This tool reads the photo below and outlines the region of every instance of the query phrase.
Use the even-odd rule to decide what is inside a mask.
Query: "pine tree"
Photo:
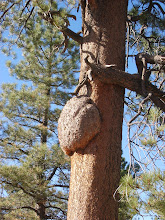
[[[133,9],[128,14],[127,9],[128,1],[118,0],[114,1],[110,0],[97,0],[80,1],[82,13],[82,34],[76,34],[68,28],[70,18],[76,19],[70,13],[69,8],[52,10],[52,1],[47,2],[42,1],[27,1],[22,7],[19,2],[15,3],[8,1],[7,5],[3,6],[1,19],[3,19],[3,27],[13,27],[10,23],[9,14],[16,20],[19,21],[17,26],[18,30],[22,31],[26,25],[27,21],[33,14],[34,8],[38,8],[39,15],[49,23],[59,28],[66,38],[70,37],[80,44],[81,53],[80,90],[79,95],[86,95],[90,97],[97,107],[101,117],[101,131],[84,149],[80,149],[74,153],[71,159],[71,175],[70,194],[68,214],[68,219],[75,220],[84,218],[88,219],[92,218],[101,219],[118,219],[118,200],[113,197],[114,193],[119,187],[121,155],[121,137],[123,113],[124,95],[124,87],[134,92],[128,94],[124,102],[130,106],[126,109],[129,114],[128,123],[128,138],[131,161],[130,160],[129,174],[125,179],[123,185],[125,186],[122,193],[132,193],[132,185],[136,188],[135,184],[139,184],[142,177],[142,172],[155,167],[158,156],[161,160],[163,157],[163,151],[161,145],[164,146],[164,127],[165,97],[163,84],[165,59],[163,54],[164,50],[164,38],[163,34],[164,26],[164,9],[165,3],[161,0],[145,0],[131,1]],[[130,56],[136,56],[137,74],[129,74],[124,71],[125,57],[125,47],[126,49],[126,61],[128,61]],[[138,203],[140,208],[142,207],[139,198],[134,193],[130,203],[135,210]],[[84,76],[91,69],[92,78],[88,79],[87,89],[82,84]],[[136,172],[135,162],[137,162],[141,168],[141,173],[137,173],[133,179],[130,173],[131,169]],[[20,19],[15,14],[17,7],[21,8]],[[127,26],[127,41],[125,38],[125,32]],[[63,1],[63,3],[70,3],[70,1]],[[139,182],[133,183],[139,178]]]
[[[121,179],[121,185],[120,192],[123,199],[131,209],[137,214],[143,215],[143,213],[152,215],[156,219],[165,219],[164,208],[165,204],[164,199],[164,182],[165,184],[164,172],[162,168],[164,165],[164,158],[165,154],[163,149],[165,145],[165,128],[164,123],[165,115],[163,111],[153,105],[153,103],[150,99],[146,100],[142,96],[138,95],[133,92],[127,92],[125,99],[126,103],[125,114],[128,127],[128,144],[130,149],[131,163],[132,170],[135,170],[134,164],[137,162],[140,167],[140,172],[136,172],[136,178],[133,179],[132,176],[126,176]],[[131,50],[137,51],[139,53],[145,53],[158,56],[162,54],[162,60],[164,60],[165,42],[165,37],[164,33],[165,23],[164,17],[165,11],[165,4],[161,1],[136,1],[129,13],[128,19],[134,18],[132,21],[127,23],[128,27],[127,38],[129,34],[129,41],[127,41],[127,53],[129,56],[129,48],[131,45]],[[165,76],[164,65],[151,64],[147,66],[149,77],[149,81],[155,85],[163,91],[164,91],[164,78]],[[162,106],[165,106],[163,101]],[[140,25],[140,30],[138,26],[138,25]]]
[[[119,211],[118,216],[119,220],[130,219],[132,219],[136,212],[134,210],[127,201],[128,200],[123,200],[123,197],[122,192],[121,190],[121,195],[120,195],[121,197],[119,201]],[[122,157],[121,164],[121,169],[120,176],[121,180],[127,176],[129,167],[128,162],[127,163],[124,157]]]
[[[69,183],[70,160],[64,155],[59,147],[57,136],[57,121],[62,107],[70,96],[69,91],[76,82],[74,72],[78,67],[78,49],[73,41],[69,41],[66,52],[62,54],[64,37],[56,28],[49,25],[45,25],[45,22],[35,15],[33,19],[29,20],[26,25],[26,30],[19,37],[18,45],[22,51],[24,59],[15,65],[9,61],[7,64],[12,75],[21,81],[19,84],[2,84],[3,91],[0,96],[0,109],[2,116],[0,123],[0,186],[2,193],[0,200],[0,218],[13,220],[18,219],[66,219],[67,202]],[[12,33],[16,36],[20,34],[15,28]]]
[[[165,181],[164,172],[159,169],[148,172],[144,173],[143,173],[137,178],[133,179],[132,176],[125,175],[122,179],[121,182],[122,184],[120,189],[119,190],[121,194],[122,197],[121,202],[125,205],[126,209],[129,208],[129,211],[132,211],[132,213],[137,214],[146,215],[150,213],[154,219],[161,219],[163,220],[165,217],[165,198],[164,200],[165,194]],[[128,211],[127,214],[129,213]]]

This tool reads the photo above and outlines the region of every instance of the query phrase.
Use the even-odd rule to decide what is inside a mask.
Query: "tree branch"
[[[139,108],[137,114],[128,122],[128,126],[130,126],[133,121],[140,115],[143,108],[143,106],[145,103],[145,102],[149,100],[151,96],[151,93],[149,93],[147,97],[143,99],[141,103],[139,103]]]
[[[24,206],[20,207],[14,208],[7,207],[9,208],[5,207],[0,207],[0,210],[10,211],[14,210],[23,209],[28,209],[32,210],[37,213],[38,216],[39,214],[39,212],[35,209],[29,206]]]
[[[12,186],[22,190],[25,194],[32,196],[34,199],[34,195],[37,194],[35,192],[31,190],[31,192],[26,191],[19,183],[13,183],[6,180],[2,180],[1,182]]]
[[[27,116],[24,114],[19,114],[21,115],[16,115],[16,117],[24,118],[29,119],[35,121],[39,123],[42,123],[42,121],[37,119],[37,118],[32,117],[28,116]]]
[[[127,19],[132,22],[136,22],[140,20],[142,16],[146,15],[151,13],[153,7],[153,3],[152,0],[151,0],[149,4],[148,8],[145,9],[147,10],[142,11],[139,15],[133,16],[129,15],[128,14]]]
[[[94,63],[90,63],[86,57],[85,61],[91,68],[94,75],[95,76],[101,81],[104,83],[109,84],[116,84],[120,86],[128,89],[132,91],[134,91],[142,96],[144,96],[141,86],[142,84],[142,80],[139,75],[140,74],[130,74],[126,72],[116,69],[110,65],[110,67],[99,64]],[[153,85],[148,81],[147,81],[145,85],[147,93],[147,94],[151,93],[152,94],[150,98],[155,104],[158,107],[165,112],[165,92],[162,91],[157,88],[157,87]],[[158,60],[155,62],[160,62],[159,59],[155,59]],[[152,59],[149,61],[152,62]]]
[[[69,188],[69,185],[65,185],[55,184],[50,186],[52,187],[56,187]]]
[[[51,208],[56,209],[60,211],[65,215],[66,215],[66,211],[65,211],[60,208],[53,205],[49,204],[49,206],[44,207],[47,208]]]
[[[155,3],[154,1],[153,6],[156,5],[157,5],[157,6],[160,10],[163,15],[165,14],[165,12],[160,4],[156,2]],[[154,6],[154,8],[155,8],[155,7]]]
[[[158,64],[165,65],[165,56],[163,55],[157,55],[153,56],[146,53],[140,53],[136,55],[137,59],[140,61],[143,59],[141,58],[145,58],[146,62],[152,64]]]
[[[5,143],[6,145],[10,145],[15,147],[19,147],[20,146],[15,144],[16,140],[13,142],[15,143],[9,142],[8,138],[3,138],[5,139],[0,139],[0,143]],[[18,148],[18,150],[26,155],[29,155],[29,152],[27,151],[25,151],[20,148]],[[23,143],[28,144],[26,142]],[[6,143],[6,141],[7,141],[7,142]]]
[[[21,17],[24,11],[28,6],[30,4],[31,0],[28,0],[25,5],[21,12],[20,18]]]
[[[71,38],[80,44],[82,44],[83,41],[83,37],[82,37],[78,34],[69,29],[70,28],[64,27],[58,27],[59,30],[65,35]],[[54,26],[57,26],[54,22],[52,17],[51,12],[45,13],[39,13],[41,12],[37,13],[45,20],[47,21]]]
[[[58,167],[54,167],[53,171],[52,172],[48,178],[46,179],[49,181],[52,179],[55,174],[56,171]]]
[[[24,23],[24,24],[21,29],[16,40],[16,43],[20,37],[21,34],[24,28],[25,28],[28,21],[34,10],[34,7],[33,7],[30,12],[27,18]]]
[[[61,29],[61,32],[74,40],[80,44],[82,44],[83,40],[83,37],[82,37],[78,34],[74,32],[68,28],[63,28],[65,29]]]
[[[6,9],[1,16],[0,19],[1,20],[10,9],[16,4],[18,3],[14,3]]]

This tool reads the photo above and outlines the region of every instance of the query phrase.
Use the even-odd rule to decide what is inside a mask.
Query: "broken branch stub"
[[[74,97],[69,100],[64,107],[61,113],[60,117],[58,121],[58,134],[60,145],[65,154],[66,154],[70,156],[76,151],[79,149],[84,149],[91,140],[99,133],[101,125],[101,120],[99,112],[96,106],[92,100],[88,97],[84,96],[80,96],[78,97]]]

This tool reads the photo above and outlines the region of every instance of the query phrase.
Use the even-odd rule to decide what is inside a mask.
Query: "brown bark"
[[[123,108],[124,90],[125,89],[117,85],[109,85],[95,79],[91,83],[91,89],[90,96],[96,104],[99,110],[102,119],[100,132],[87,146],[84,150],[78,150],[71,158],[71,174],[69,200],[67,220],[87,220],[104,219],[109,220],[118,219],[118,203],[114,200],[113,195],[118,186],[120,177],[121,146],[122,132]],[[90,67],[85,63],[84,58],[88,55],[91,62],[95,62],[103,64],[111,64],[115,63],[119,69],[124,70],[125,56],[125,24],[127,13],[127,0],[102,0],[98,1],[88,1],[85,13],[84,38],[81,50],[81,71],[80,80],[83,78],[84,72]],[[80,93],[83,93],[83,89],[81,89]]]
[[[44,110],[44,113],[42,121],[41,139],[41,144],[46,144],[47,142],[47,135],[48,137],[47,131],[48,121],[49,115],[48,117],[50,105],[49,103],[50,101],[50,87],[46,89],[45,92],[48,98],[47,101],[47,105]],[[38,207],[38,214],[40,218],[40,220],[44,220],[47,219],[46,216],[46,201],[47,199],[42,196],[44,195],[41,195],[39,199],[38,197],[38,203],[37,201]],[[45,157],[44,155],[41,159],[39,166],[41,166],[43,171],[45,170]],[[43,173],[38,176],[38,177],[42,183],[42,184],[44,183],[46,178],[45,177],[44,173]]]
[[[89,63],[87,59],[85,59],[86,63],[90,66],[93,72],[93,77],[97,77],[100,81],[106,84],[116,84],[123,87],[136,92],[136,93],[146,97],[142,89],[142,79],[140,74],[130,74],[126,72],[119,70],[115,69],[114,67],[112,68],[108,68],[102,65],[94,63]],[[159,89],[148,81],[145,81],[145,86],[147,93],[147,94],[151,93],[150,99],[154,102],[153,103],[163,111],[165,112],[165,92]]]
[[[46,218],[46,213],[45,202],[41,203],[43,202],[39,203],[38,202],[39,207],[38,211],[40,219],[41,220],[45,220]]]
[[[139,74],[130,74],[126,72],[112,68],[107,68],[103,66],[87,62],[90,66],[94,72],[93,71],[94,75],[96,74],[99,80],[106,84],[116,84],[135,92],[141,95],[142,95],[141,80],[142,80]],[[152,92],[154,96],[160,98],[164,101],[165,101],[165,92],[159,89],[155,86],[150,83],[151,82],[146,82],[146,88],[148,93]]]

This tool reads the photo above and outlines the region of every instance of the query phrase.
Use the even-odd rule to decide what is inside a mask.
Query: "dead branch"
[[[71,38],[80,44],[82,44],[83,40],[83,37],[82,37],[78,34],[74,32],[68,28],[67,29],[67,25],[66,27],[58,27],[59,30],[65,35]],[[54,23],[51,12],[45,13],[39,13],[41,12],[37,13],[45,20],[47,21],[54,26],[56,26],[58,25]]]
[[[140,31],[137,38],[135,40],[131,46],[132,48],[133,46],[134,45],[139,41],[140,37],[144,37],[144,32],[147,27],[146,25],[142,25],[142,28],[141,26]]]
[[[25,5],[21,12],[20,18],[21,17],[24,11],[28,6],[30,4],[31,0],[28,0]]]
[[[152,70],[153,71],[155,70],[153,69],[147,69],[147,65],[148,63],[153,64],[158,64],[163,67],[165,62],[165,57],[163,54],[162,56],[160,55],[152,56],[148,54],[144,53],[140,53],[135,56],[136,65],[138,70],[138,72],[142,80],[142,93],[143,91],[144,95],[148,95],[147,94],[146,90],[145,85],[149,78]],[[161,88],[161,87],[162,86],[158,87]]]
[[[1,16],[0,19],[1,20],[10,9],[16,4],[18,3],[14,3],[6,9]]]
[[[130,136],[131,124],[132,126],[134,119],[135,121],[137,117],[141,114],[143,107],[143,106],[150,98],[152,94],[150,92],[147,97],[142,100],[139,104],[139,108],[137,113],[135,114],[127,124],[128,128],[128,133],[127,135],[128,139],[128,143],[130,158],[130,162],[129,169],[128,173],[130,173],[131,166],[133,165],[132,159],[133,155],[133,152],[131,146],[131,140]]]
[[[127,16],[128,20],[133,21],[131,22],[136,22],[140,20],[141,18],[142,17],[151,13],[153,7],[153,3],[152,0],[150,0],[149,6],[138,15],[134,16],[129,15]]]
[[[146,102],[149,100],[152,94],[150,92],[146,98],[145,98],[140,102],[138,111],[136,115],[128,122],[128,126],[130,126],[133,121],[140,115],[143,108],[143,106],[145,103]]]
[[[139,61],[139,62],[143,59],[141,58],[145,58],[146,62],[152,64],[158,64],[165,65],[165,56],[163,55],[155,55],[155,56],[147,54],[148,53],[138,53],[140,54],[136,54],[138,55],[136,56]]]
[[[83,40],[83,37],[82,37],[78,34],[74,32],[68,28],[65,28],[61,29],[61,32],[74,40],[80,44],[82,44]]]
[[[136,92],[138,94],[145,97],[142,90],[142,80],[139,74],[132,74],[116,69],[115,68],[111,66],[111,67],[100,64],[92,63],[89,62],[87,58],[86,57],[85,61],[90,67],[91,68],[94,75],[96,77],[101,81],[106,84],[116,84],[120,86]],[[165,92],[159,89],[148,81],[146,82],[145,83],[145,87],[147,94],[151,93],[152,94],[150,98],[155,104],[158,107],[163,111],[165,112]],[[165,63],[165,60],[160,56],[155,56],[146,55],[146,60],[150,63]]]

